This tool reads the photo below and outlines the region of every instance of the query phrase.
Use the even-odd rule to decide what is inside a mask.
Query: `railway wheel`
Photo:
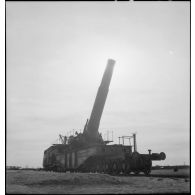
[[[102,172],[105,173],[106,171],[106,167],[105,162],[102,162]]]
[[[121,164],[122,172],[123,174],[127,172],[127,167],[125,162],[122,162]]]
[[[118,172],[118,167],[116,162],[115,161],[112,165],[112,172],[115,174],[119,173]]]
[[[126,163],[125,166],[125,174],[130,174],[130,167],[129,163]]]
[[[149,157],[145,157],[145,159],[143,159],[144,163],[144,171],[143,171],[145,175],[149,175],[151,171],[152,163],[151,159]]]
[[[96,172],[99,173],[100,171],[100,165],[98,163],[96,166]]]
[[[123,171],[122,166],[122,162],[121,161],[117,161],[117,174],[121,173]]]
[[[99,171],[101,174],[104,170],[103,169],[103,162],[100,162],[99,167]]]
[[[134,171],[135,176],[136,175],[139,175],[140,171],[136,170],[138,171]]]
[[[105,172],[108,173],[110,172],[109,167],[109,163],[107,161],[105,164]]]
[[[88,169],[87,167],[87,171],[91,171],[89,172],[94,173],[96,172],[96,167],[92,165],[91,166],[90,165]]]
[[[144,174],[147,175],[149,175],[151,171],[150,169],[146,169],[148,170],[144,170]]]

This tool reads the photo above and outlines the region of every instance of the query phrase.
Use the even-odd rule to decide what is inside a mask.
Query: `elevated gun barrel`
[[[111,79],[115,62],[113,59],[108,59],[107,65],[105,71],[100,85],[97,93],[95,101],[93,107],[88,124],[86,130],[86,132],[90,137],[95,139],[98,135],[98,131],[102,113],[103,111],[107,96]]]

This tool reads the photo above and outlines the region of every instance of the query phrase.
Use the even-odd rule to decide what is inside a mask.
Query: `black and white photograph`
[[[191,193],[191,53],[191,1],[130,1],[5,1],[5,82],[5,148],[5,190],[7,194],[167,194]]]

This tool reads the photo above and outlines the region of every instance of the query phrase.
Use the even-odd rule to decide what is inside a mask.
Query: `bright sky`
[[[118,143],[118,137],[136,132],[138,149],[139,153],[148,153],[147,149],[152,149],[152,152],[166,152],[167,160],[155,164],[171,165],[189,163],[190,107],[190,2],[21,2],[6,2],[6,87],[7,93],[6,98],[7,102],[7,165],[38,167],[42,166],[43,152],[48,147],[57,139],[59,134],[64,134],[73,129],[83,129],[87,119],[90,115],[97,91],[101,81],[108,58],[113,58],[116,62],[99,130],[103,133],[109,130],[113,130],[115,143]]]

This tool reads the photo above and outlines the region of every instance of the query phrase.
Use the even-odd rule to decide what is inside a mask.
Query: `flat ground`
[[[6,173],[6,193],[15,193],[28,194],[32,193],[57,194],[83,194],[96,194],[103,193],[101,194],[111,193],[113,194],[136,193],[190,193],[190,183],[189,178],[169,178],[137,176],[113,176],[105,174],[92,173],[60,173],[40,171],[13,170],[12,170],[8,170]],[[182,170],[182,169],[174,173],[173,170],[157,170],[153,171],[153,174],[164,174],[168,175],[167,172],[171,176],[175,174],[185,175],[189,174],[189,170]]]

